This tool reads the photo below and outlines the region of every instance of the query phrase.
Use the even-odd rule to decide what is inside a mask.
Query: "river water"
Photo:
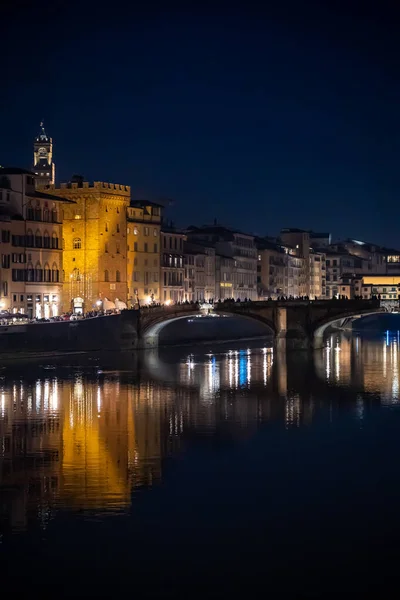
[[[395,331],[372,338],[334,334],[327,341],[327,348],[312,355],[306,353],[276,354],[268,340],[165,350],[135,356],[100,356],[80,361],[5,367],[0,380],[0,585],[16,594],[86,597],[226,597],[236,592],[275,597],[325,597],[387,591],[396,577],[400,528],[400,468],[399,332]]]

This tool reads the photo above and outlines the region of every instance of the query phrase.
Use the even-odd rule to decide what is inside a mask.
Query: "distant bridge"
[[[208,309],[194,304],[186,304],[143,308],[138,311],[137,326],[137,348],[153,348],[158,346],[160,331],[171,322],[199,315],[208,311],[222,315],[234,315],[238,317],[255,320],[264,325],[267,331],[273,334],[278,348],[296,349],[317,348],[323,347],[323,336],[326,329],[336,323],[340,324],[344,319],[356,318],[373,314],[386,312],[386,308],[381,308],[379,300],[318,300],[312,301],[306,300],[233,302],[218,303]]]

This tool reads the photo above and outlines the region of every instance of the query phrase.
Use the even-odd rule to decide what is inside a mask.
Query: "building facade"
[[[144,304],[157,303],[161,301],[160,288],[160,262],[162,206],[148,201],[132,201],[127,209],[127,250],[128,254],[127,267],[128,305],[132,306]]]
[[[80,178],[76,180],[68,183],[61,184],[60,188],[49,187],[51,193],[74,202],[64,207],[63,230],[63,253],[64,271],[63,300],[64,310],[72,311],[77,313],[91,310],[97,307],[110,308],[126,305],[128,298],[127,271],[127,232],[126,211],[130,201],[130,186],[100,182],[89,183]]]
[[[328,233],[319,233],[298,229],[281,229],[280,236],[281,243],[292,248],[298,258],[303,259],[301,270],[299,277],[299,296],[306,296],[311,298],[324,299],[326,296],[326,275],[325,254],[324,250],[318,250],[317,246],[324,248],[331,241],[331,235]]]
[[[355,294],[362,297],[364,299],[368,299],[374,296],[378,297],[388,305],[399,306],[400,290],[400,275],[377,275],[366,275],[362,277],[356,277],[352,282]]]
[[[309,297],[312,299],[326,299],[326,258],[324,253],[315,251],[310,248],[309,259],[310,266],[309,269]]]
[[[185,269],[184,280],[184,300],[191,302],[203,302],[205,297],[205,254],[197,249],[197,250],[185,248],[184,253],[184,265]]]
[[[186,238],[185,234],[173,228],[163,226],[161,230],[161,303],[170,303],[183,302],[185,298],[184,277],[185,277],[184,256],[184,242]]]
[[[226,256],[216,251],[215,258],[215,298],[222,301],[233,298],[233,285],[235,266],[235,261],[232,257]]]
[[[215,250],[212,246],[208,246],[204,244],[185,241],[184,246],[185,280],[185,300],[192,301],[209,301],[215,298],[216,290],[216,259]]]
[[[299,256],[298,250],[289,246],[285,246],[271,239],[263,238],[257,238],[256,242],[258,250],[258,291],[260,299],[270,298],[275,299],[281,296],[290,297],[297,297],[301,295],[302,286],[301,279],[304,270],[303,265],[304,259]]]
[[[296,250],[299,257],[303,259],[299,285],[299,296],[310,296],[311,292],[310,283],[310,269],[312,265],[312,261],[310,261],[310,232],[299,229],[282,229],[280,233],[280,238],[281,242],[284,246],[288,246]]]
[[[256,300],[258,296],[257,291],[257,250],[254,236],[218,225],[213,226],[197,227],[193,227],[188,228],[187,233],[188,239],[195,242],[199,241],[214,248],[217,255],[224,256],[233,259],[234,263],[234,270],[232,274],[232,297],[236,299],[246,300],[244,299]],[[219,293],[214,295],[219,297]]]
[[[73,205],[73,202],[63,201],[59,197],[36,190],[34,173],[20,169],[0,169],[1,253],[0,288],[0,308],[7,311],[25,313],[31,318],[48,318],[56,316],[62,311],[62,273],[63,267],[62,244],[62,208],[66,205]]]

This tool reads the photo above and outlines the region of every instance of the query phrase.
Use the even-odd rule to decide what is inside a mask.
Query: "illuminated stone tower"
[[[36,176],[36,186],[39,187],[47,186],[55,183],[55,165],[53,161],[53,146],[52,139],[45,132],[43,121],[40,124],[41,130],[39,134],[35,139],[34,144],[34,158],[33,169],[32,169]]]

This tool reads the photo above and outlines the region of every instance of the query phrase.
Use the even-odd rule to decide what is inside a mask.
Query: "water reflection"
[[[391,332],[387,331],[384,335],[371,339],[355,336],[339,334],[334,334],[329,337],[323,352],[315,354],[315,364],[318,377],[325,380],[328,384],[349,387],[356,389],[368,394],[378,394],[383,404],[397,404],[399,400],[399,331]]]
[[[245,348],[189,352],[179,356],[148,353],[143,356],[138,374],[85,369],[72,372],[31,370],[22,378],[5,373],[0,384],[0,513],[2,530],[22,530],[38,524],[44,529],[60,510],[87,511],[94,514],[126,511],[134,502],[134,491],[157,484],[163,476],[163,459],[182,451],[195,440],[217,439],[222,443],[230,443],[255,434],[260,426],[274,426],[284,430],[312,425],[317,414],[328,422],[332,422],[339,410],[348,409],[361,421],[371,403],[396,405],[399,400],[399,339],[397,332],[375,340],[334,335],[329,338],[325,350],[312,357],[302,353],[285,356],[274,353],[271,348]]]

